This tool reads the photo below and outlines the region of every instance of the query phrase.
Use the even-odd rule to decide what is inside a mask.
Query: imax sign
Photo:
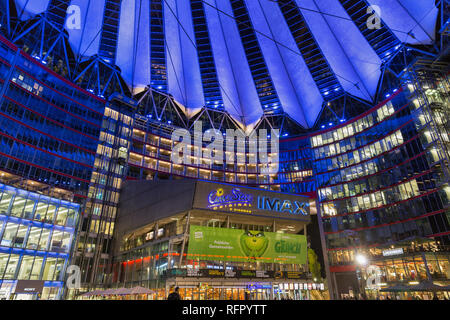
[[[300,215],[307,216],[308,212],[307,208],[309,207],[309,203],[298,201],[285,200],[277,198],[273,198],[260,196],[258,198],[258,209],[262,210],[280,212],[284,212],[296,215]]]

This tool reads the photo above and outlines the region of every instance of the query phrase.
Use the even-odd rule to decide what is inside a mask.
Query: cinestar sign
[[[258,198],[258,209],[269,211],[281,212],[285,212],[296,215],[300,215],[307,216],[308,214],[307,208],[309,207],[309,203],[302,202],[298,201],[285,200],[277,198],[273,198],[260,196]]]
[[[230,191],[225,191],[224,188],[219,188],[208,193],[208,208],[216,210],[217,209],[233,207],[237,206],[251,208],[253,203],[253,196],[250,194],[242,192],[240,188],[234,188]],[[276,198],[264,196],[257,196],[257,208],[261,210],[282,213],[286,213],[294,215],[308,216],[308,211],[309,203],[300,201]]]

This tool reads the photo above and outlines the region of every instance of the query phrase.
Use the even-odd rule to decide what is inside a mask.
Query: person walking
[[[167,300],[181,300],[181,298],[179,294],[179,287],[176,287],[174,291],[171,293],[169,295]]]

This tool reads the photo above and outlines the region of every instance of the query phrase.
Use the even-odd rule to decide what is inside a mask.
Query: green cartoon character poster
[[[252,258],[261,257],[265,252],[268,246],[269,242],[268,238],[264,234],[264,232],[260,231],[254,231],[248,230],[243,233],[240,238],[240,242],[241,248],[245,256]]]
[[[191,225],[190,232],[187,256],[204,260],[243,261],[260,261],[278,263],[291,263],[306,264],[306,237],[302,235],[289,234],[237,229],[219,228]]]

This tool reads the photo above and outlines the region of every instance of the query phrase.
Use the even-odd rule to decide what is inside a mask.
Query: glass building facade
[[[387,16],[378,29],[367,31],[363,22],[369,2],[360,0],[329,0],[334,15],[346,15],[342,25],[312,12],[326,10],[325,2],[315,5],[313,10],[298,6],[297,1],[259,2],[244,0],[221,1],[216,8],[212,2],[150,0],[138,12],[124,2],[113,0],[95,2],[86,12],[87,26],[98,23],[98,43],[78,57],[90,44],[84,30],[82,39],[65,29],[66,9],[71,1],[49,0],[47,9],[35,17],[36,0],[25,2],[0,0],[0,253],[0,289],[10,297],[17,280],[37,280],[46,282],[42,298],[62,298],[65,267],[71,263],[81,267],[82,287],[79,292],[110,286],[114,280],[112,247],[122,187],[125,180],[159,180],[196,179],[256,187],[269,190],[304,195],[315,198],[328,281],[332,297],[339,298],[351,284],[354,289],[365,276],[363,268],[355,263],[356,256],[364,255],[381,269],[382,283],[438,279],[441,284],[448,284],[448,246],[450,242],[449,198],[450,194],[449,99],[448,64],[437,59],[448,39],[434,28],[440,14],[441,24],[448,19],[448,13],[433,1],[411,2],[400,8],[391,5],[399,1],[380,2],[380,6],[403,22],[399,26]],[[262,163],[250,163],[256,155],[247,149],[241,152],[243,157],[235,163],[218,163],[202,157],[198,164],[182,165],[171,163],[172,151],[177,142],[172,140],[172,132],[180,127],[192,129],[196,121],[208,122],[206,128],[281,128],[279,150],[268,155],[279,160],[279,171],[272,174],[261,174]],[[409,36],[409,23],[417,24],[416,11],[430,13],[429,21],[421,21],[414,38]],[[168,248],[149,247],[139,256],[150,257]],[[404,254],[383,255],[393,247]],[[122,18],[135,15],[134,24]]]
[[[179,141],[172,141],[172,133],[176,128],[169,125],[163,126],[157,121],[142,116],[136,115],[130,152],[128,178],[130,179],[151,180],[157,178],[166,179],[170,177],[208,180],[261,187],[272,190],[302,194],[307,194],[314,191],[314,185],[311,156],[311,150],[308,139],[303,139],[302,143],[295,142],[295,146],[289,142],[281,143],[279,153],[268,151],[268,157],[274,161],[277,157],[279,164],[279,172],[272,174],[262,174],[262,169],[265,164],[261,162],[257,152],[250,152],[247,141],[244,149],[235,145],[235,153],[241,155],[232,163],[226,161],[227,153],[224,153],[222,162],[210,160],[206,154],[202,155],[199,164],[185,165],[172,163],[172,149]],[[195,146],[191,144],[189,148],[194,151]],[[224,139],[224,151],[226,148],[226,139]],[[207,147],[208,143],[204,143],[202,149]],[[190,158],[194,161],[194,155]],[[256,158],[259,162],[255,163]]]
[[[0,166],[2,186],[1,215],[2,237],[1,243],[2,261],[0,281],[4,281],[3,297],[21,298],[13,295],[17,280],[41,280],[46,282],[41,296],[42,299],[61,299],[65,293],[64,282],[66,278],[66,269],[71,261],[73,244],[76,240],[78,226],[84,202],[88,195],[88,189],[94,166],[105,105],[105,101],[81,89],[59,76],[36,59],[29,56],[4,38],[0,38],[0,62],[1,66],[0,87],[0,119],[1,123],[0,136]]]
[[[2,171],[33,181],[37,185],[52,185],[61,192],[81,198],[86,197],[98,143],[105,102],[97,97],[81,90],[71,83],[58,76],[35,59],[27,55],[3,38],[0,38],[1,89],[0,102],[1,139],[0,152],[0,164]]]
[[[427,258],[419,253],[417,263],[421,268],[412,272],[406,267],[398,281],[430,280],[430,271],[440,275],[444,285],[448,282],[449,209],[450,191],[448,184],[448,134],[445,141],[437,130],[430,129],[431,124],[436,122],[447,128],[448,115],[430,114],[429,104],[422,97],[420,93],[423,89],[410,84],[397,90],[384,102],[360,116],[335,128],[314,134],[311,138],[314,160],[314,168],[321,221],[325,237],[328,262],[337,295],[347,292],[346,275],[359,271],[356,256],[363,255],[374,259],[375,265],[392,264],[380,258],[384,248],[399,247],[406,252],[440,252],[442,268],[434,267],[427,269]],[[393,281],[392,273],[381,271],[384,286]],[[447,91],[448,82],[435,83],[436,90]],[[435,246],[434,251],[428,248]],[[437,257],[429,258],[435,261]]]
[[[73,262],[82,268],[82,282],[104,281],[114,224],[121,182],[127,168],[129,143],[133,121],[135,102],[120,95],[111,96],[108,102],[80,88],[58,75],[36,59],[29,56],[4,38],[0,37],[1,63],[0,120],[3,126],[0,130],[0,163],[1,179],[4,183],[42,193],[49,196],[76,202],[82,206],[84,213],[78,224],[71,226],[80,230]],[[98,272],[100,280],[93,278]],[[42,220],[44,224],[52,221]]]
[[[82,270],[81,280],[83,284],[94,284],[100,286],[104,283],[109,281],[108,276],[110,272],[109,262],[111,258],[110,253],[112,245],[112,240],[119,201],[120,190],[128,168],[128,155],[130,147],[130,140],[132,133],[134,110],[135,106],[133,101],[126,99],[117,95],[108,102],[105,108],[99,142],[97,149],[94,166],[85,205],[85,212],[80,227],[80,235],[74,261]]]
[[[40,299],[59,299],[63,297],[64,289],[64,281],[66,277],[66,269],[69,265],[76,233],[76,229],[80,215],[80,205],[75,203],[50,197],[40,194],[0,184],[0,280],[2,299],[8,299],[14,295],[14,291],[17,281],[28,280],[42,280],[44,288],[40,295]],[[21,294],[16,294],[15,298],[20,299]]]

